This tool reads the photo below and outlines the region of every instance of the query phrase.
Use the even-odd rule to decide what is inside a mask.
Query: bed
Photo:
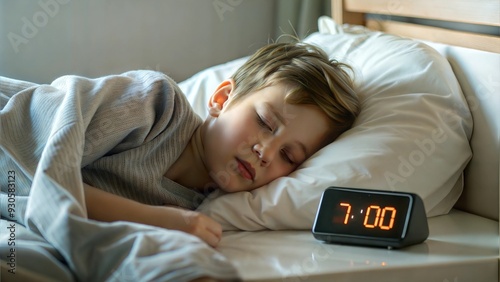
[[[380,60],[391,55],[378,48],[376,41],[365,43],[379,36],[377,31],[416,39],[435,50],[449,63],[462,91],[473,119],[473,127],[470,137],[471,159],[464,162],[465,168],[456,168],[461,174],[452,178],[458,182],[451,184],[441,179],[440,189],[430,183],[395,185],[392,189],[415,191],[423,196],[426,203],[430,235],[424,243],[397,250],[322,243],[314,239],[310,231],[315,206],[318,202],[318,196],[311,201],[303,190],[312,191],[314,185],[305,171],[310,164],[305,165],[302,172],[292,176],[302,180],[297,183],[287,181],[277,186],[287,186],[287,193],[272,185],[265,190],[243,195],[226,195],[208,203],[202,210],[220,221],[227,230],[218,250],[234,263],[244,281],[499,281],[499,179],[500,117],[497,110],[500,106],[500,39],[498,35],[500,3],[496,1],[379,1],[333,0],[332,13],[335,23],[327,18],[319,19],[319,33],[311,35],[305,40],[319,45],[334,57],[340,56],[362,69],[375,66],[355,49],[361,49]],[[338,170],[350,174],[341,166],[331,165],[324,171],[316,167],[322,177],[317,177],[317,181],[334,185],[377,188],[385,182],[377,178],[376,165],[369,167],[374,173],[365,179],[359,175],[365,174],[364,163],[349,180],[336,175],[324,176]],[[212,68],[211,73],[203,72],[192,81],[183,82],[187,92],[192,87],[203,89],[213,78],[220,79],[242,62],[237,60]],[[496,35],[478,34],[432,26],[425,19],[438,20],[430,23],[451,27],[445,22],[456,22],[492,26]],[[430,198],[440,197],[438,191],[445,186],[459,188],[445,190],[449,198],[443,197],[440,204],[434,203]],[[361,78],[372,87],[370,79],[376,80],[368,70],[362,70]],[[399,153],[408,159],[415,152],[415,147]],[[417,178],[437,178],[428,171]],[[414,159],[415,172],[409,178],[419,173],[418,160]],[[198,97],[191,97],[193,105],[202,105]],[[399,17],[410,17],[408,22],[393,21]],[[345,157],[338,151],[330,152],[335,157]],[[310,218],[302,225],[304,212]],[[391,165],[378,158],[377,164]],[[392,158],[392,162],[401,164],[400,158]],[[404,83],[405,79],[402,74],[397,83]],[[338,43],[347,37],[348,44]],[[399,64],[412,63],[400,59]],[[347,160],[357,162],[348,155]],[[432,154],[428,158],[440,158]],[[467,149],[456,149],[461,153]],[[375,140],[369,146],[376,146]],[[349,141],[357,142],[349,136]],[[354,128],[361,126],[359,121]],[[401,74],[407,70],[398,70]]]
[[[223,280],[272,281],[498,281],[500,264],[499,247],[500,115],[500,38],[498,34],[500,23],[500,3],[496,1],[392,1],[332,0],[332,18],[323,17],[318,20],[319,32],[311,34],[304,41],[319,46],[333,58],[354,65],[357,91],[362,99],[362,113],[352,129],[308,160],[295,172],[251,192],[220,195],[212,194],[198,209],[220,222],[225,230],[220,245],[213,249],[188,236],[135,224],[102,224],[83,220],[82,195],[77,188],[61,190],[68,173],[77,170],[75,151],[70,147],[47,152],[48,157],[34,179],[54,189],[34,191],[40,200],[36,203],[24,202],[22,196],[6,196],[2,198],[2,217],[9,217],[9,203],[15,202],[16,213],[28,213],[28,229],[12,222],[17,218],[1,221],[1,232],[2,278],[6,281],[187,281],[200,276],[212,276]],[[424,201],[430,234],[423,243],[400,249],[378,248],[325,243],[314,238],[311,230],[322,192],[331,185],[418,193]],[[202,71],[179,84],[195,111],[202,117],[206,115],[207,98],[218,82],[226,78],[248,58],[244,57]],[[492,30],[495,35],[449,30],[457,22]],[[22,187],[21,172],[12,178],[11,168],[1,180],[2,187]],[[9,80],[11,91],[35,87],[29,83]],[[71,162],[71,166],[57,167],[57,157]],[[52,141],[59,147],[65,136],[56,134]],[[53,177],[62,179],[57,185],[52,184]],[[71,136],[77,136],[79,132],[71,131]],[[11,245],[13,241],[17,244],[14,251]]]

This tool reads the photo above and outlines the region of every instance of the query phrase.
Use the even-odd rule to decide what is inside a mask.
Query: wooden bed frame
[[[425,41],[445,44],[496,53],[500,53],[500,0],[420,0],[416,1],[410,0],[331,0],[332,12],[333,19],[339,24],[347,24],[362,25],[368,27],[369,29]],[[457,205],[461,209],[499,221],[500,215],[500,192],[496,190],[495,195],[491,195],[492,186],[499,187],[500,178],[495,180],[496,184],[491,181],[491,176],[482,170],[484,166],[474,172],[469,172],[469,177],[465,176],[465,185],[461,200]],[[488,196],[476,196],[471,201],[468,187],[477,186],[478,180],[489,178],[488,187],[473,187],[476,194],[484,194]],[[496,212],[485,212],[480,209],[493,206],[497,206]],[[499,175],[498,161],[494,163],[493,173]],[[464,30],[457,30],[455,26],[459,26]],[[488,30],[488,34],[480,33]],[[475,148],[472,143],[473,150],[482,148]]]
[[[494,0],[420,0],[416,1],[412,0],[332,0],[332,17],[339,24],[345,23],[363,25],[371,29],[402,36],[459,46],[492,52],[500,53],[500,38],[498,33],[500,29],[500,0]],[[415,19],[421,19],[452,22],[466,24],[470,26],[496,27],[496,35],[481,34],[465,31],[452,30],[444,28],[413,23],[392,20],[391,17],[409,17],[411,22]],[[366,17],[366,14],[383,15],[382,17]]]

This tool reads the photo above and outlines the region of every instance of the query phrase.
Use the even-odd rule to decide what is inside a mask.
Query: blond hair
[[[353,88],[353,82],[348,72],[353,70],[349,65],[331,59],[319,48],[309,44],[294,42],[296,43],[272,43],[261,48],[243,65],[232,75],[235,84],[233,100],[236,101],[250,93],[278,83],[285,83],[289,88],[285,101],[291,104],[306,104],[318,106],[329,118],[333,123],[336,132],[334,138],[351,127],[359,111],[359,103]]]

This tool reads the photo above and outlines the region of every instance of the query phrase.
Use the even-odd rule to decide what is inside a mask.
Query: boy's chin
[[[229,183],[226,185],[220,185],[219,188],[221,190],[224,192],[229,193],[234,193],[239,192],[250,191],[255,189],[258,187],[253,187],[256,185],[248,185],[251,183]]]

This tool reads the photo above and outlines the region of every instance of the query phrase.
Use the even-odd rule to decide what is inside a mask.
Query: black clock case
[[[390,248],[402,248],[424,242],[428,238],[429,232],[428,224],[423,201],[420,196],[414,193],[368,189],[339,187],[332,186],[327,188],[328,189],[354,190],[362,192],[373,193],[380,193],[384,194],[388,193],[395,194],[402,194],[411,196],[412,200],[411,212],[409,214],[406,233],[401,238],[393,239],[376,238],[376,239],[370,237],[335,234],[324,232],[322,232],[321,227],[316,225],[321,205],[324,197],[323,196],[318,206],[316,217],[312,231],[313,235],[317,240],[324,241],[328,243],[333,243],[368,246]]]

